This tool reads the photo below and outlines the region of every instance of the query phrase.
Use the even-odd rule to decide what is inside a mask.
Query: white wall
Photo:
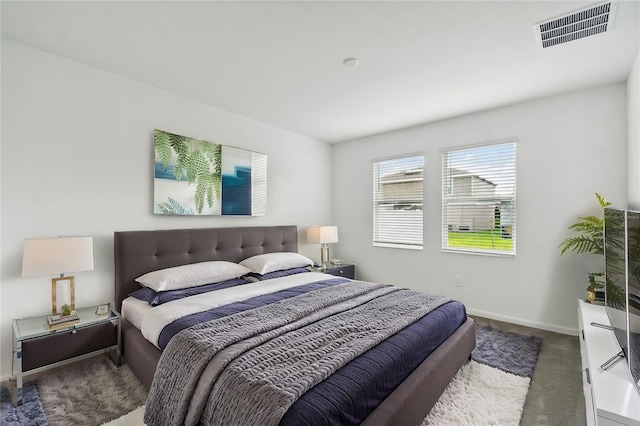
[[[419,290],[451,296],[465,303],[471,313],[562,332],[575,333],[577,328],[576,299],[586,296],[587,273],[590,269],[591,255],[566,254],[560,258],[558,245],[571,234],[567,228],[578,216],[601,213],[593,192],[597,192],[616,204],[625,205],[627,198],[626,87],[621,84],[583,91],[494,110],[339,144],[334,147],[334,198],[333,211],[334,223],[339,226],[340,243],[335,256],[357,262],[357,274],[361,279],[398,284]],[[507,258],[446,253],[441,252],[441,150],[466,145],[507,139],[517,137],[517,258]],[[425,152],[425,170],[424,251],[372,247],[372,160],[406,153]],[[453,286],[456,274],[462,278],[462,287]]]
[[[2,212],[1,235],[1,376],[6,379],[11,370],[11,319],[47,313],[50,308],[50,277],[21,278],[22,247],[24,238],[65,235],[88,235],[94,237],[95,272],[76,273],[76,302],[79,307],[113,301],[113,232],[118,230],[277,225],[298,225],[302,234],[306,225],[331,223],[331,188],[316,183],[331,181],[331,146],[327,144],[214,108],[155,88],[11,42],[2,40],[2,99],[1,194]],[[266,153],[268,157],[268,211],[266,217],[256,218],[153,216],[152,211],[153,187],[153,128]],[[301,252],[313,258],[319,257],[317,245],[301,244]]]
[[[629,170],[628,177],[628,197],[629,207],[636,209],[640,209],[640,48],[639,50],[627,80],[627,113],[628,161],[628,166]]]

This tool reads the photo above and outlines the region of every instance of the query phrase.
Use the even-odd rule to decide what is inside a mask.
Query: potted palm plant
[[[593,216],[579,217],[577,222],[568,227],[577,234],[568,238],[559,245],[561,249],[561,255],[568,251],[572,251],[579,254],[586,253],[600,255],[604,255],[604,208],[610,205],[612,205],[596,192],[595,194],[603,213],[600,217]],[[595,290],[604,287],[605,279],[603,272],[591,272],[589,275],[589,284],[587,288],[587,301],[591,303],[595,298]]]

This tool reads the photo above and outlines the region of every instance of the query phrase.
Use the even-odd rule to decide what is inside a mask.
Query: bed
[[[115,291],[115,303],[118,310],[122,309],[123,301],[141,286],[135,280],[146,273],[173,267],[209,261],[225,261],[236,262],[266,253],[296,253],[298,249],[298,231],[296,226],[273,226],[269,227],[249,227],[130,231],[114,233]],[[475,324],[466,315],[459,326],[423,360],[388,394],[384,395],[371,411],[356,421],[363,425],[419,425],[427,414],[451,379],[468,358],[475,345]],[[162,351],[143,336],[142,332],[127,317],[126,311],[122,322],[121,351],[125,362],[147,389],[151,389]],[[330,285],[337,284],[328,278],[324,277]],[[349,396],[352,400],[358,397]]]

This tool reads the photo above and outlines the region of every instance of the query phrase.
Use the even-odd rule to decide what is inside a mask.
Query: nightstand
[[[345,277],[346,278],[355,279],[355,264],[343,263],[339,265],[334,265],[336,264],[329,263],[326,270],[322,272],[329,274],[337,276]]]
[[[114,363],[119,365],[121,358],[119,350],[120,328],[120,316],[111,305],[106,314],[100,315],[96,313],[98,306],[76,309],[79,320],[70,322],[69,326],[57,325],[55,330],[50,329],[47,320],[47,315],[13,320],[12,324],[14,363],[12,370],[16,373],[18,396],[18,404],[22,399],[22,379],[24,372],[108,348],[116,348],[118,352]]]

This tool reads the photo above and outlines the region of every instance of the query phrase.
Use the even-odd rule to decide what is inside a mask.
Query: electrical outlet
[[[458,287],[462,287],[462,280],[460,276],[456,276],[455,279],[455,286]]]

